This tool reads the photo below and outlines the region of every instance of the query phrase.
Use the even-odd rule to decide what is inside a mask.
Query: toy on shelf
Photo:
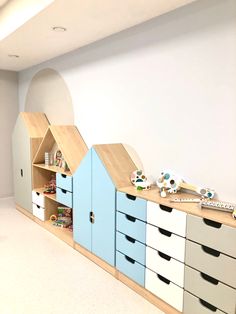
[[[43,193],[46,194],[55,194],[56,192],[56,180],[55,175],[52,174],[51,177],[51,179],[48,184],[47,184],[43,187],[45,188]]]
[[[216,201],[210,200],[201,200],[200,204],[201,208],[203,207],[205,208],[218,210],[232,213],[232,216],[235,220],[236,218],[236,205],[231,203],[219,201],[215,200]]]
[[[60,206],[58,208],[58,215],[56,220],[53,220],[53,225],[58,227],[65,228],[66,228],[70,227],[70,230],[73,229],[70,226],[72,225],[72,209],[68,207],[64,207]]]
[[[193,191],[200,195],[201,197],[206,198],[213,198],[214,194],[215,194],[214,190],[207,188],[203,188],[192,185],[184,182],[183,179],[178,176],[171,173],[172,172],[163,171],[159,177],[156,182],[161,191],[161,195],[162,197],[166,197],[166,192],[171,193],[176,193],[182,188]]]
[[[132,184],[136,186],[137,190],[149,190],[151,188],[151,184],[147,179],[147,177],[145,175],[142,170],[136,170],[131,173],[130,181],[131,179]]]
[[[56,150],[54,156],[54,165],[58,167],[62,168],[66,171],[69,170],[68,166],[63,156],[61,151],[60,150]]]

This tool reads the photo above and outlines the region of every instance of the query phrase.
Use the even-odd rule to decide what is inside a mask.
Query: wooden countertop
[[[232,217],[231,213],[210,209],[200,208],[198,203],[178,203],[170,202],[170,198],[198,198],[198,196],[192,194],[179,192],[176,194],[170,194],[165,198],[161,197],[158,187],[152,187],[151,190],[144,190],[140,191],[135,188],[137,187],[131,186],[121,188],[117,190],[140,198],[160,204],[173,208],[186,212],[186,213],[209,219],[214,221],[219,222],[232,227],[236,228],[236,220]]]

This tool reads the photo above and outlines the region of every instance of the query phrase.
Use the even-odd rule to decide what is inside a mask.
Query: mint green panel
[[[115,194],[116,190],[114,185],[103,164],[94,149],[92,149],[92,209],[94,213],[94,222],[92,225],[92,252],[104,260],[111,265],[115,266]]]
[[[91,185],[92,187],[91,178],[92,175],[91,170],[91,166],[92,154],[91,149],[84,158],[81,163],[79,167],[73,177],[73,228],[74,240],[81,245],[91,251],[91,230],[92,226],[89,219],[90,215],[91,207]]]
[[[32,213],[32,191],[31,168],[32,163],[31,158],[30,139],[26,128],[21,118],[22,117],[18,117],[13,133],[12,138],[13,165],[14,194],[16,204]]]

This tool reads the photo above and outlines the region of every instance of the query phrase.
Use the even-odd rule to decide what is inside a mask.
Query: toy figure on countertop
[[[206,198],[213,198],[214,194],[215,194],[214,190],[207,188],[201,188],[184,182],[183,179],[167,171],[163,171],[156,182],[161,191],[161,195],[162,197],[166,197],[166,192],[172,193],[176,193],[182,188],[193,191],[200,195],[201,197]]]
[[[53,175],[52,174],[51,179],[47,185],[46,183],[45,187],[44,185],[45,189],[43,193],[46,194],[55,194],[56,192],[56,182],[55,175]]]
[[[142,170],[136,170],[132,172],[130,179],[132,183],[132,184],[136,186],[137,190],[149,190],[151,188],[151,184],[147,179],[147,178],[143,172]]]

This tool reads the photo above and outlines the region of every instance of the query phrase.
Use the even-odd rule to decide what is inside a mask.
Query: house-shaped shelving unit
[[[58,206],[66,206],[72,208],[73,182],[73,175],[88,150],[86,145],[76,126],[72,125],[64,126],[50,125],[41,143],[33,161],[33,203],[32,205],[35,210],[33,210],[33,214],[47,224],[49,224],[48,220],[51,214],[56,214]],[[68,167],[66,170],[61,167],[53,165],[45,165],[45,152],[51,153],[53,151],[57,151],[61,151],[63,157],[66,162]],[[47,185],[52,178],[56,178],[57,193],[53,194],[45,194],[45,185]],[[72,233],[71,234],[71,240],[73,240]],[[68,232],[65,229],[64,232]]]
[[[130,174],[137,168],[126,150],[122,144],[106,144],[102,145],[94,145],[88,152],[75,173],[73,182],[74,188],[73,200],[74,208],[73,214],[74,228],[74,238],[75,242],[81,245],[114,267],[115,261],[115,228],[116,190],[130,185]]]
[[[25,112],[21,112],[18,117],[15,125],[12,137],[13,163],[14,175],[13,173],[14,181],[14,187],[15,201],[17,205],[25,209],[30,212],[32,212],[32,161],[39,146],[44,136],[49,125],[46,115],[43,113]]]

